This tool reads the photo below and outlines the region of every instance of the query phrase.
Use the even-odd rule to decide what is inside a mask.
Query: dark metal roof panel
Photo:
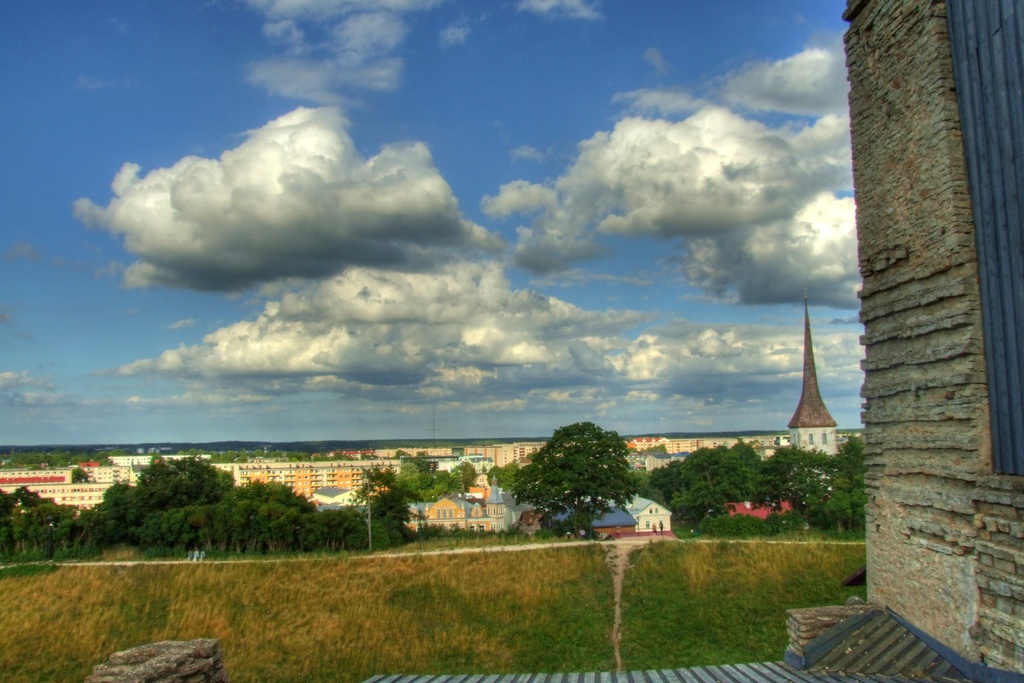
[[[982,299],[982,311],[996,472],[1024,475],[1024,423],[1019,418],[1024,412],[1024,348],[1018,343],[1024,336],[1024,214],[1024,12],[1024,4],[1017,0],[948,0],[947,9],[954,70],[977,243]]]
[[[939,680],[964,681],[965,677],[938,653],[885,612],[880,612],[863,621],[824,656],[808,668],[814,672],[855,672],[862,674],[889,676],[915,676]]]
[[[451,676],[447,675],[429,676],[375,676],[369,679],[365,683],[486,683],[903,683],[934,683],[933,679],[922,677],[912,677],[865,674],[848,675],[838,672],[802,671],[780,662],[772,663],[739,664],[673,669],[621,672],[542,674],[529,675],[517,674],[504,674],[482,677]]]

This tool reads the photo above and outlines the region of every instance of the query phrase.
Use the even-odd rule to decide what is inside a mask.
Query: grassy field
[[[6,681],[80,681],[113,651],[164,639],[220,638],[232,683],[313,682],[356,683],[378,673],[475,673],[610,670],[615,666],[610,636],[613,619],[613,588],[601,545],[502,553],[246,563],[63,567],[50,571],[26,567],[0,571],[0,668]],[[626,669],[684,666],[710,656],[715,662],[780,658],[786,641],[783,609],[801,604],[835,604],[850,592],[835,590],[836,577],[863,564],[864,546],[685,544],[656,544],[634,553],[624,596],[624,658]],[[763,626],[767,635],[752,634]]]
[[[781,660],[786,645],[785,610],[800,607],[843,604],[850,595],[865,596],[864,588],[842,588],[842,580],[865,564],[865,544],[807,544],[722,541],[705,543],[655,544],[633,555],[624,582],[622,656],[627,669],[658,669],[715,664]]]

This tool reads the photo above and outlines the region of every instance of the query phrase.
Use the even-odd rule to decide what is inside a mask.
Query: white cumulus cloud
[[[255,320],[236,322],[207,335],[201,344],[170,349],[155,358],[141,360],[116,370],[122,376],[155,373],[181,378],[228,378],[239,383],[257,377],[265,387],[267,377],[288,384],[296,391],[314,380],[319,390],[353,391],[352,387],[368,388],[419,385],[422,389],[463,383],[473,388],[505,369],[564,366],[591,373],[605,364],[581,344],[590,339],[612,338],[646,319],[646,314],[627,312],[592,312],[532,291],[511,289],[499,265],[492,263],[458,262],[436,273],[403,273],[356,267],[321,283],[290,292],[269,303]],[[594,342],[590,344],[599,350],[609,344]]]
[[[451,257],[453,250],[500,250],[501,240],[461,216],[456,201],[424,145],[416,143],[386,146],[374,157],[362,159],[345,130],[346,122],[336,110],[299,108],[250,133],[246,142],[214,159],[191,156],[143,175],[136,164],[125,164],[112,182],[114,196],[105,207],[83,198],[74,203],[74,213],[81,221],[123,237],[125,248],[140,259],[125,269],[124,284],[130,287],[161,285],[211,291],[239,291],[254,285],[293,277],[324,278],[358,265],[426,270]]]
[[[779,112],[817,116],[846,112],[848,85],[846,75],[845,54],[841,38],[837,36],[785,59],[773,62],[764,61],[751,63],[726,77],[721,88],[721,95],[726,103],[753,110]]]
[[[721,107],[707,105],[681,121],[630,117],[620,120],[611,132],[601,132],[580,144],[576,160],[557,180],[544,184],[516,181],[503,185],[495,196],[485,197],[482,206],[487,214],[501,219],[517,213],[531,217],[531,224],[519,227],[515,263],[536,273],[550,273],[600,253],[600,232],[678,241],[683,274],[694,284],[719,297],[735,297],[745,303],[770,303],[797,300],[804,287],[814,287],[820,303],[856,307],[855,289],[858,278],[852,201],[841,196],[851,188],[848,125],[843,117],[828,115],[807,126],[789,125],[774,127],[739,115]]]

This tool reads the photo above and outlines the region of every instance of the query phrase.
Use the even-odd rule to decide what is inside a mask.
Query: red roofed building
[[[750,502],[735,502],[726,504],[730,516],[749,516],[764,520],[774,511],[770,507],[755,505]],[[792,507],[789,502],[784,501],[781,505],[781,512],[791,511]]]
[[[18,486],[34,484],[61,483],[65,483],[65,477],[57,475],[51,475],[49,476],[30,476],[8,477],[0,476],[0,486]]]

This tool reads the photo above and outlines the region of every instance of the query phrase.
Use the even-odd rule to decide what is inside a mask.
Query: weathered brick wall
[[[1024,631],[1024,578],[1020,526],[1024,518],[1024,490],[1009,478],[992,476],[988,399],[974,230],[958,113],[944,1],[925,0],[849,0],[846,16],[851,25],[846,36],[861,272],[863,279],[861,318],[865,326],[864,440],[868,467],[868,571],[870,603],[887,606],[971,660],[982,659],[1001,668],[1024,670],[1020,638]]]

